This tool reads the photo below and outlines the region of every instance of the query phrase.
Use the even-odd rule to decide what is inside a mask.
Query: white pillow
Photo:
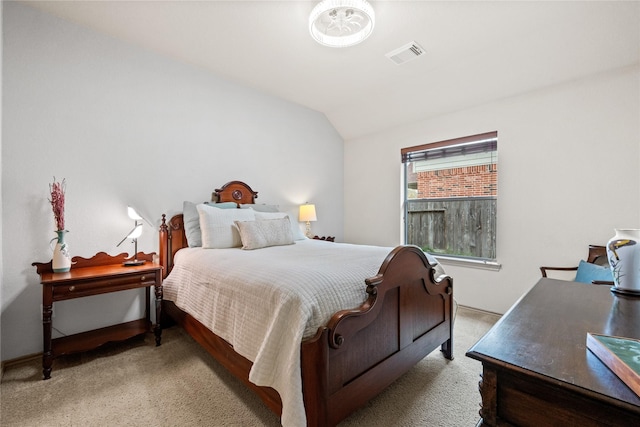
[[[271,246],[289,245],[294,243],[290,221],[288,217],[283,218],[251,221],[235,221],[242,243],[242,248],[249,250],[263,248]]]
[[[280,212],[255,212],[255,219],[258,220],[276,219],[288,217],[291,225],[291,228],[294,241],[303,240],[307,238],[304,234],[296,222],[295,224],[288,213]]]
[[[255,220],[255,215],[253,210],[247,209],[221,209],[202,204],[196,206],[198,211],[200,220],[200,226],[202,234],[202,248],[225,248],[240,247],[242,244],[237,228],[233,221],[248,221]]]
[[[240,208],[245,209],[252,209],[257,212],[279,212],[279,210],[278,205],[256,204],[242,204],[241,203]]]
[[[200,225],[199,214],[196,207],[197,203],[187,201],[183,201],[183,220],[186,238],[189,247],[198,247],[202,246],[202,242]],[[236,209],[238,205],[234,202],[217,203],[209,202],[205,202],[206,205],[218,208],[227,209]]]

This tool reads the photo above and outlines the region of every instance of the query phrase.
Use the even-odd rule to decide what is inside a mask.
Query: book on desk
[[[640,340],[631,338],[620,337],[591,333],[587,333],[587,348],[591,351],[635,393],[640,397]]]

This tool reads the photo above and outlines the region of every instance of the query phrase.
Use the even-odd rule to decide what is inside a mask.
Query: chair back
[[[609,280],[609,271],[608,260],[605,246],[595,245],[589,245],[588,256],[585,265],[581,260],[581,267],[576,266],[574,267],[548,267],[544,266],[539,268],[543,277],[547,277],[547,271],[556,271],[565,272],[576,271],[577,273],[576,279],[579,281],[590,282],[593,284],[613,285],[613,281]],[[594,264],[594,266],[589,266],[589,264]],[[605,275],[607,280],[600,280],[605,278]]]
[[[605,246],[594,245],[590,245],[588,255],[587,262],[599,265],[608,265],[608,260]]]

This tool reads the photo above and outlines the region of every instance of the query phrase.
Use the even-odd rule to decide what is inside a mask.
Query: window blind
[[[470,154],[497,151],[497,132],[489,132],[481,134],[465,137],[405,148],[401,149],[402,163],[450,157]]]

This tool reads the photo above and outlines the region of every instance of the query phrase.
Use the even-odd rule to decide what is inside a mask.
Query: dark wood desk
[[[586,347],[586,332],[640,338],[640,299],[614,295],[608,286],[545,279],[541,280],[497,322],[495,326],[465,354],[482,362],[480,426],[623,426],[640,425],[640,398],[630,389],[593,354]]]

